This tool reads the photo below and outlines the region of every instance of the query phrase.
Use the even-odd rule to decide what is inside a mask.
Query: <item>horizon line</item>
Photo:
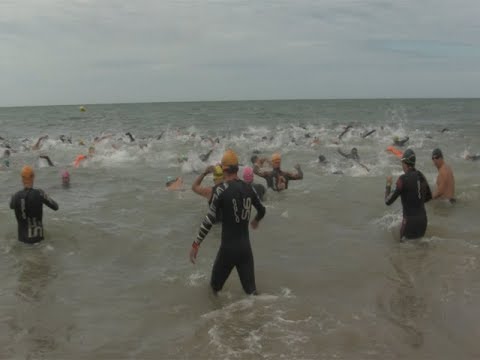
[[[347,98],[288,98],[280,99],[282,98],[274,99],[241,99],[219,100],[181,100],[159,101],[148,101],[126,102],[110,102],[88,103],[81,103],[53,104],[31,105],[10,105],[0,106],[0,108],[13,108],[36,107],[74,106],[92,106],[115,105],[149,104],[189,103],[210,103],[233,102],[264,102],[297,101],[363,101],[386,100],[478,100],[480,97],[380,97],[352,98],[345,97]]]

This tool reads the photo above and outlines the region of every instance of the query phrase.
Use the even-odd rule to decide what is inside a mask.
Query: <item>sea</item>
[[[10,148],[10,166],[0,170],[0,359],[437,359],[480,359],[480,177],[480,161],[467,160],[467,155],[480,153],[480,99],[374,99],[370,100],[313,100],[149,103],[0,108],[0,155]],[[264,202],[266,214],[257,230],[250,230],[259,296],[244,295],[236,270],[232,272],[222,291],[215,297],[209,287],[211,269],[220,243],[221,225],[215,225],[201,245],[195,265],[188,260],[191,245],[208,210],[207,200],[190,190],[195,177],[208,166],[218,163],[228,147],[238,153],[241,177],[253,154],[268,158],[278,152],[282,157],[282,170],[294,172],[298,163],[304,174],[303,180],[291,181],[287,190],[279,193],[268,190]],[[455,175],[457,204],[436,200],[426,204],[429,225],[423,239],[401,242],[399,232],[402,215],[400,198],[391,207],[384,204],[385,180],[389,174],[396,178],[402,174],[401,161],[386,149],[398,137],[410,140],[399,150],[414,149],[418,167],[435,191],[437,171],[430,157],[433,149],[439,147]],[[60,205],[56,212],[44,207],[45,241],[33,246],[18,242],[15,215],[9,207],[10,196],[22,188],[20,170],[27,163],[35,168],[35,187],[42,189]],[[184,189],[167,191],[166,180],[181,176]],[[76,167],[72,164],[78,155],[87,154],[90,145],[96,153]],[[347,153],[357,147],[360,163],[343,157],[337,150]],[[70,188],[61,187],[61,172],[68,170],[71,176]],[[213,177],[207,175],[202,185],[211,186]],[[55,166],[50,166],[40,155],[48,156]],[[212,149],[207,160],[200,159]],[[317,161],[322,154],[327,163]],[[255,182],[266,183],[257,175]]]

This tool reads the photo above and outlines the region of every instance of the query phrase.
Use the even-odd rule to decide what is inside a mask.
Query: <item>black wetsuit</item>
[[[223,218],[223,213],[221,208],[217,208],[215,223],[221,223]],[[222,183],[218,184],[217,184],[212,187],[212,194],[208,202],[209,208],[211,205],[213,200],[213,196],[217,190],[217,189]]]
[[[217,254],[212,271],[211,282],[212,289],[216,292],[220,291],[231,272],[234,267],[236,267],[244,291],[248,294],[252,294],[256,293],[256,288],[254,272],[254,264],[248,229],[252,204],[257,211],[255,218],[258,222],[265,216],[265,208],[251,186],[240,180],[234,180],[219,185],[214,192],[211,205],[208,213],[201,225],[197,238],[195,242],[199,244],[202,242],[210,230],[216,219],[217,210],[222,210],[223,214],[222,225],[222,235],[220,248]]]
[[[43,217],[43,203],[54,210],[58,210],[58,205],[55,201],[48,197],[43,190],[30,188],[25,188],[11,197],[10,208],[15,210],[15,213],[18,225],[18,240],[27,243],[31,244],[39,242],[44,239],[42,219]]]
[[[424,203],[432,199],[432,194],[425,176],[418,170],[412,168],[398,178],[395,189],[391,192],[390,186],[386,186],[385,197],[385,201],[386,205],[390,205],[401,195],[403,211],[403,219],[400,232],[401,238],[414,239],[424,236],[427,226],[428,221]]]
[[[289,189],[288,188],[288,183],[290,180],[294,180],[303,178],[303,172],[299,169],[297,170],[300,178],[293,176],[289,173],[283,171],[278,168],[276,168],[271,171],[262,174],[257,171],[256,174],[264,178],[267,183],[267,187],[272,189],[275,191],[282,191],[283,189],[279,188],[280,182],[280,177],[283,177],[284,181],[284,189]]]
[[[251,185],[257,194],[261,201],[264,201],[264,197],[266,192],[266,189],[264,185],[257,183],[252,183]]]

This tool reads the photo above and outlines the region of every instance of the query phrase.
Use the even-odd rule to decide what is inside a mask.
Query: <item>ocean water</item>
[[[0,359],[471,359],[480,358],[480,289],[479,162],[465,160],[466,153],[480,153],[480,99],[427,100],[343,100],[265,101],[87,105],[84,113],[77,106],[0,108],[0,145],[12,147],[11,168],[0,170],[0,290]],[[283,169],[290,170],[299,162],[305,179],[291,182],[288,190],[280,194],[267,192],[265,219],[251,235],[259,297],[245,296],[234,271],[217,298],[209,292],[210,270],[220,242],[220,227],[214,227],[201,246],[195,266],[188,261],[189,249],[207,209],[207,202],[189,189],[197,173],[220,159],[225,148],[233,148],[246,166],[254,150],[265,156],[281,151]],[[457,204],[453,207],[440,200],[427,204],[429,226],[423,240],[399,243],[400,200],[390,207],[383,205],[385,176],[402,174],[399,160],[385,150],[395,136],[410,136],[408,144],[417,153],[417,168],[423,172],[434,190],[437,171],[431,160],[431,150],[439,145],[455,174]],[[45,242],[29,247],[16,241],[16,220],[8,205],[10,196],[21,187],[19,172],[24,163],[36,167],[35,186],[43,189],[60,204],[59,212],[44,209]],[[183,176],[185,191],[167,192],[164,184],[168,176]],[[337,148],[347,152],[356,147],[366,168],[339,156]],[[95,145],[96,155],[75,168],[71,165],[77,154],[85,154],[90,145]],[[63,190],[59,173],[65,168],[71,172],[71,187]],[[37,151],[31,148],[42,135],[49,135]],[[56,165],[50,168],[38,155],[48,155]],[[198,156],[214,149],[208,161],[202,162]],[[321,166],[316,159],[322,153],[329,163]],[[339,140],[345,125],[353,127]],[[375,128],[376,132],[365,138],[360,135]],[[59,140],[61,134],[72,139],[70,143]],[[132,143],[125,132],[136,137]],[[109,136],[98,143],[94,138]]]

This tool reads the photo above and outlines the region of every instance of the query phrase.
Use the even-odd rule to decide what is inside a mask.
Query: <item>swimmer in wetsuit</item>
[[[221,162],[224,173],[224,182],[218,186],[213,196],[209,211],[201,225],[196,239],[193,243],[190,252],[190,262],[195,263],[200,245],[216,221],[217,209],[223,211],[221,244],[214,263],[210,283],[212,290],[216,293],[222,289],[224,284],[234,267],[236,267],[244,291],[248,294],[257,294],[254,271],[254,261],[249,236],[248,228],[252,204],[258,212],[250,224],[252,228],[256,229],[260,221],[265,216],[265,208],[251,186],[238,179],[238,157],[232,150],[227,150],[224,154]]]
[[[388,175],[385,192],[385,205],[391,205],[400,195],[402,200],[403,218],[400,233],[401,240],[419,238],[424,236],[427,226],[428,220],[424,204],[432,199],[432,194],[425,176],[415,168],[416,156],[412,149],[408,149],[403,153],[402,162],[402,166],[404,173],[398,178],[395,189],[391,192],[392,177]]]
[[[271,163],[273,169],[269,171],[261,170],[258,165],[254,165],[254,173],[259,176],[265,179],[267,183],[267,186],[275,191],[280,191],[288,189],[288,182],[291,180],[303,180],[303,173],[299,164],[295,165],[295,169],[297,170],[297,173],[286,172],[280,169],[281,163],[281,156],[278,152],[272,155]]]
[[[24,166],[21,172],[22,181],[25,188],[13,195],[10,202],[10,208],[15,211],[18,227],[18,240],[25,243],[31,244],[39,242],[43,240],[44,236],[42,220],[43,216],[43,204],[56,211],[59,208],[57,203],[46,195],[43,190],[33,188],[34,176],[33,169],[29,166]]]

